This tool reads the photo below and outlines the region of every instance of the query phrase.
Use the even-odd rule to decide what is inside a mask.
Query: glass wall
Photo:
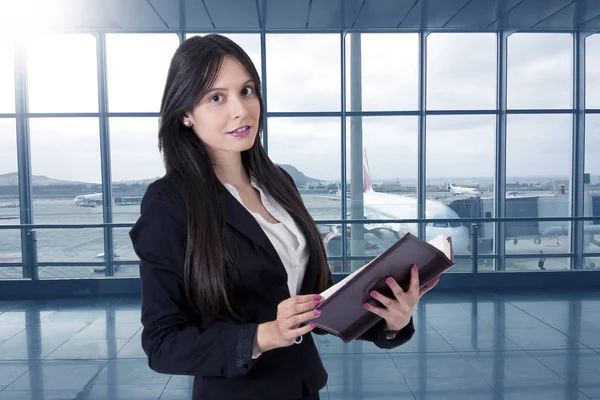
[[[596,67],[600,61],[600,33],[586,37],[586,108],[590,111],[585,118],[585,173],[589,175],[589,181],[586,180],[584,188],[584,211],[586,216],[598,215],[600,211],[600,159],[596,156],[600,150],[600,114],[590,113],[592,109],[600,111],[600,70]],[[584,252],[589,254],[596,253],[596,255],[588,257],[584,260],[584,267],[592,269],[600,268],[600,221],[589,221],[584,224]]]
[[[8,115],[15,112],[14,57],[13,58],[14,48],[13,40],[9,37],[0,35],[0,88],[0,114],[6,114],[7,118],[0,118],[0,225],[19,225],[19,192],[17,151],[16,121],[13,115]],[[22,260],[21,247],[21,238],[19,230],[0,230],[0,279],[19,279],[23,277],[22,268],[14,265],[20,264]]]
[[[0,92],[0,113],[15,113],[15,98],[14,75],[14,57],[13,59],[14,47],[13,40],[7,36],[0,35],[0,86],[2,89]]]
[[[498,37],[493,33],[431,33],[422,41],[419,33],[286,34],[224,33],[247,51],[263,80],[267,108],[263,141],[272,160],[293,175],[305,204],[320,228],[333,271],[346,274],[385,250],[406,233],[420,234],[415,219],[424,218],[424,238],[428,240],[440,235],[452,236],[458,265],[452,272],[470,272],[474,256],[481,271],[507,270],[524,271],[571,269],[571,221],[536,221],[538,217],[571,217],[573,166],[573,36],[566,33],[514,33],[507,38],[506,71],[499,71]],[[133,224],[139,216],[140,203],[149,184],[165,173],[157,142],[159,108],[169,63],[181,39],[174,33],[104,34],[105,41],[86,33],[33,37],[25,44],[26,63],[24,83],[15,85],[13,41],[0,37],[0,86],[9,89],[0,91],[0,225],[19,224],[17,135],[29,138],[29,149],[23,148],[20,155],[31,163],[32,222],[57,226],[37,230],[37,257],[40,279],[105,276],[105,242],[111,237],[117,277],[137,276],[137,260],[128,237],[129,227],[114,228],[110,237],[97,224],[105,222]],[[600,168],[595,159],[600,129],[600,77],[594,67],[600,59],[600,34],[586,38],[586,64],[585,173],[591,174],[584,193],[585,216],[600,215]],[[18,230],[0,230],[0,278],[21,278],[21,235]],[[584,223],[585,269],[600,265],[600,244],[595,238],[597,222]],[[497,217],[501,205],[506,217],[530,218],[530,221],[504,222],[504,237],[498,237],[497,222],[484,220]],[[504,89],[507,97],[506,132],[498,124],[499,100]],[[15,105],[19,94],[28,100],[26,114],[17,116]],[[477,254],[473,254],[472,223],[479,218]],[[109,208],[102,198],[108,184],[111,195]],[[501,134],[506,134],[506,149],[497,148]],[[506,72],[506,88],[498,88],[497,81]],[[499,179],[505,176],[505,193],[498,193]],[[505,244],[504,254],[498,254],[500,240]],[[59,226],[91,224],[84,228]],[[103,153],[108,163],[103,171]],[[506,171],[497,170],[505,161]],[[205,34],[190,32],[185,37]]]
[[[571,180],[573,120],[572,113],[552,114],[550,110],[567,110],[573,107],[573,37],[569,34],[520,34],[512,34],[508,39],[507,95],[509,112],[519,110],[520,114],[509,114],[507,119],[506,182],[506,217],[571,217],[570,184]],[[570,225],[569,221],[551,222],[526,221],[505,224],[506,254],[533,254],[532,258],[507,259],[505,270],[564,270],[570,267],[570,258],[546,258],[546,254],[571,252],[570,237]],[[527,110],[537,110],[543,113],[532,113]]]
[[[0,118],[0,226],[5,225],[18,225],[20,220],[19,209],[19,185],[17,173],[18,166],[17,159],[16,127],[14,118]],[[19,230],[4,230],[0,229],[0,279],[19,279],[23,277],[21,266],[9,265],[21,263],[22,259],[21,244],[21,235]]]

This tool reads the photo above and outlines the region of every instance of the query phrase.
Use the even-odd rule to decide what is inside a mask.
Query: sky
[[[289,35],[266,35],[267,107],[270,112],[290,112],[341,111],[340,36],[332,34]],[[30,36],[27,46],[30,113],[98,112],[98,101],[95,39],[88,34]],[[494,109],[496,94],[496,39],[494,34],[440,34],[429,34],[427,60],[427,108],[434,110]],[[567,34],[516,34],[510,35],[508,45],[508,109],[545,109],[568,108],[572,105],[572,37]],[[170,58],[179,44],[175,34],[109,34],[106,39],[109,112],[158,112]],[[363,34],[361,40],[362,111],[415,111],[418,105],[418,36],[414,34]],[[427,178],[472,179],[494,176],[495,119],[493,115],[428,116],[427,123]],[[80,118],[34,118],[30,121],[33,174],[59,179],[92,182],[101,181],[98,118]],[[341,146],[341,119],[337,117],[273,117],[268,120],[268,153],[275,163],[291,164],[310,177],[333,181],[340,180]],[[509,115],[507,127],[507,176],[512,177],[531,176],[568,177],[570,170],[572,117],[564,115]],[[363,141],[374,180],[416,180],[418,119],[414,116],[362,117]],[[114,117],[109,120],[111,149],[112,180],[116,182],[157,177],[165,173],[157,146],[157,118],[132,118]],[[11,39],[0,35],[0,113],[14,113],[14,84]],[[587,108],[600,108],[600,70],[592,67],[600,63],[600,34],[587,38]],[[17,167],[14,119],[0,117],[0,174],[15,172]],[[600,175],[600,160],[594,156],[600,149],[600,115],[588,115],[586,122],[586,172]],[[262,64],[259,35],[228,35],[247,51],[260,73]],[[347,66],[346,77],[346,106],[348,110],[360,110],[351,100],[351,45],[349,35],[346,39]],[[349,154],[353,122],[348,116],[346,127]]]

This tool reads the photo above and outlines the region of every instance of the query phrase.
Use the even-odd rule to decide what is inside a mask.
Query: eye
[[[251,86],[246,86],[246,87],[242,89],[242,93],[244,96],[248,96],[254,93],[254,88]]]
[[[213,102],[217,103],[221,101],[223,98],[223,96],[219,94],[214,94],[216,95],[211,96],[210,101]]]

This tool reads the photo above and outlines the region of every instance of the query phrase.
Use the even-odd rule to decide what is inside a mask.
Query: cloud
[[[427,52],[427,105],[428,109],[495,109],[496,99],[496,35],[488,33],[468,34],[463,33],[449,34],[436,33],[428,35]]]
[[[158,150],[158,118],[124,118],[114,117],[109,120],[110,133],[112,176],[112,182],[152,178],[164,175],[165,171],[161,155]]]
[[[569,178],[571,170],[571,143],[572,117],[568,115],[509,115],[507,123],[507,177],[539,176]]]
[[[427,135],[426,139],[427,155],[427,178],[474,178],[483,177],[490,178],[494,176],[495,158],[495,116],[491,115],[461,116],[428,116],[427,121]]]
[[[170,60],[179,44],[179,37],[174,34],[108,34],[106,38],[107,60],[107,77],[109,112],[159,112],[161,99],[165,84]]]
[[[361,86],[362,111],[379,111],[416,110],[418,106],[418,34],[412,34],[392,35],[388,34],[374,33],[358,35],[347,34],[345,39],[346,49],[346,109],[350,111],[360,111],[361,108],[351,102],[352,94],[352,42],[356,37],[360,37],[361,47]]]
[[[585,167],[585,172],[597,175],[600,173],[600,157],[597,156],[600,149],[600,115],[596,114],[590,114],[586,116],[586,138]]]
[[[600,34],[596,34],[588,37],[586,41],[586,108],[600,108],[600,70],[597,65],[600,65]]]
[[[572,108],[572,85],[573,74],[572,67],[572,46],[573,42],[571,34],[542,34],[520,33],[509,36],[508,43],[508,57],[507,98],[508,108]]]
[[[267,102],[269,111],[298,111],[302,112],[315,111],[341,111],[341,91],[340,84],[341,80],[340,63],[340,36],[335,34],[273,34],[266,37],[267,77]]]
[[[340,152],[341,123],[339,118],[268,118],[268,148],[270,157],[275,163],[284,164],[291,164],[308,176],[318,179],[340,180],[341,150]]]
[[[47,113],[66,112],[70,113],[85,112],[98,112],[98,94],[96,48],[96,38],[90,34],[65,34],[56,36],[36,36],[29,41],[27,55],[28,71],[29,111]]]
[[[99,132],[99,123],[98,118],[34,118],[30,120],[31,154],[32,175],[42,175],[56,179],[90,182],[101,182],[101,170]]]
[[[3,90],[0,90],[0,113],[15,113],[14,88],[14,68],[13,57],[9,56],[13,54],[13,42],[8,37],[0,35],[0,62],[0,86]]]
[[[0,119],[0,174],[3,174],[17,171],[17,151],[16,128],[14,119]]]

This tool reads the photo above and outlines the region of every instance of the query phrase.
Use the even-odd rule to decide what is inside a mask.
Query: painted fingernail
[[[321,315],[322,311],[318,310],[315,310],[314,313],[314,315],[318,316]]]
[[[316,305],[317,308],[319,306],[323,303],[319,301]]]
[[[368,309],[369,306],[368,303],[363,303],[363,307],[367,309]]]
[[[377,295],[378,294],[374,291],[371,291],[370,294],[372,297],[376,297]]]
[[[316,322],[312,322],[311,324],[311,328],[312,326],[313,328],[318,324]]]
[[[393,283],[393,279],[394,278],[391,277],[387,278],[386,282],[389,284],[392,284]]]
[[[414,270],[412,271],[417,271],[418,269],[416,264],[414,264],[412,268]]]
[[[317,296],[314,296],[314,300],[320,300],[323,298],[319,295],[315,295]]]

